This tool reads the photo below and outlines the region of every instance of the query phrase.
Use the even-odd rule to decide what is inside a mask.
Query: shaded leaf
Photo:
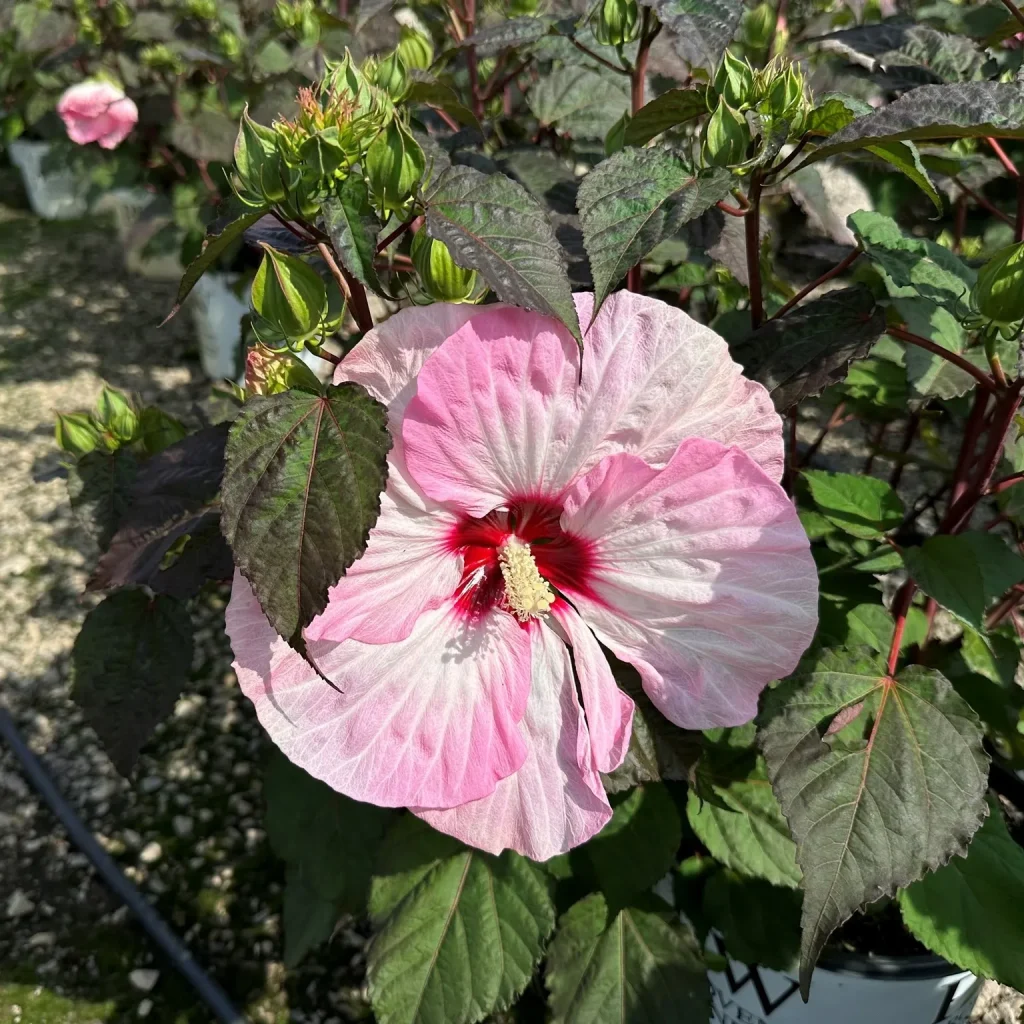
[[[191,670],[193,642],[191,621],[186,607],[166,594],[150,597],[140,589],[123,589],[107,597],[88,613],[72,650],[72,694],[118,771],[127,776],[156,725],[171,712]]]
[[[795,969],[799,959],[801,902],[799,894],[792,889],[779,887],[759,879],[744,878],[730,871],[718,871],[708,880],[703,893],[703,914],[707,923],[721,935],[729,957],[746,965],[760,965],[781,972]]]
[[[894,631],[894,622],[891,614],[881,603],[858,604],[847,613],[848,634],[842,641],[851,645],[867,644],[880,654],[887,654],[890,649]],[[900,642],[900,649],[923,642],[927,630],[927,616],[920,608],[912,607],[908,610],[903,633]]]
[[[325,201],[322,207],[324,224],[332,245],[343,267],[361,283],[379,294],[387,295],[374,268],[377,240],[381,225],[371,203],[368,189],[362,174],[350,174],[344,179],[336,194]]]
[[[460,124],[466,127],[479,129],[479,123],[472,111],[461,102],[457,93],[449,86],[437,81],[420,78],[411,82],[404,100],[412,105],[417,103],[441,109],[448,113]]]
[[[669,90],[644,105],[630,120],[625,128],[624,143],[628,146],[642,146],[661,133],[691,120],[708,112],[707,89],[700,87],[687,89],[679,88]]]
[[[531,111],[543,125],[552,125],[576,138],[603,140],[609,131],[629,107],[629,78],[606,69],[597,70],[577,65],[570,65],[556,69],[530,89],[527,98]]]
[[[741,0],[639,0],[644,6],[652,8],[671,33],[673,45],[679,54],[688,64],[713,69],[717,66],[726,48],[734,36],[744,9]]]
[[[908,885],[963,851],[985,816],[988,760],[982,748],[983,735],[977,716],[939,672],[913,665],[894,679],[886,674],[884,662],[867,649],[825,650],[765,696],[759,736],[772,784],[797,844],[797,861],[804,875],[800,982],[806,998],[813,966],[830,933],[864,905]]]
[[[583,180],[579,187],[577,203],[595,286],[594,317],[618,282],[658,244],[675,233],[685,223],[700,215],[729,193],[733,178],[728,171],[718,168],[695,174],[677,157],[667,150],[626,148],[599,164]]]
[[[67,482],[71,507],[79,521],[103,551],[108,546],[131,500],[131,492],[138,470],[138,461],[130,450],[119,448],[112,452],[94,450],[84,455],[69,469]]]
[[[426,200],[427,213],[426,224],[430,236],[445,242],[458,266],[478,271],[500,299],[558,318],[579,341],[580,329],[565,268],[565,255],[542,206],[519,184],[502,174],[487,175],[468,166],[452,166],[442,173]]]
[[[836,153],[850,151],[893,140],[915,140],[994,136],[1016,138],[1024,137],[1024,90],[1015,83],[973,82],[958,84],[928,85],[911,90],[889,105],[856,119],[826,140],[804,163],[810,163]]]
[[[333,900],[327,899],[307,882],[302,866],[289,865],[287,870],[283,898],[282,924],[284,933],[284,965],[293,969],[313,949],[330,939],[341,914]]]
[[[391,444],[384,407],[358,385],[348,382],[328,388],[323,396],[296,390],[250,398],[232,427],[227,446],[222,498],[222,525],[239,568],[249,581],[265,612],[279,634],[296,642],[301,629],[326,605],[328,590],[365,548],[369,531],[376,520],[387,475],[386,456]]]
[[[493,56],[505,49],[523,46],[535,42],[548,33],[547,23],[540,18],[525,15],[504,20],[479,30],[462,41],[461,46],[474,46],[479,56]]]
[[[707,779],[705,784],[711,786],[717,802],[704,799],[692,788],[687,794],[687,818],[696,835],[716,860],[744,876],[763,879],[775,885],[794,887],[799,885],[801,875],[795,859],[795,844],[771,786],[762,760],[758,758],[756,765],[745,777],[717,782]]]
[[[809,485],[812,497],[821,512],[832,522],[845,532],[859,538],[873,539],[899,526],[904,518],[903,503],[891,486],[874,477],[807,469],[803,474]]]
[[[894,167],[916,184],[928,197],[940,213],[944,212],[943,202],[935,186],[922,163],[920,151],[911,141],[889,141],[867,147],[867,151]]]
[[[904,352],[908,379],[918,393],[948,399],[957,397],[977,386],[975,378],[946,359],[917,346],[908,344]],[[930,340],[955,353],[964,354],[967,338],[965,330],[950,311],[925,297],[896,299],[894,306],[910,332]]]
[[[708,982],[692,931],[679,921],[669,921],[669,915],[629,907],[611,915],[603,897],[595,892],[574,905],[560,919],[547,956],[546,979],[554,1024],[662,1024],[666,1021],[707,1021],[711,1012]]]
[[[266,214],[266,210],[262,208],[248,212],[230,223],[217,234],[209,237],[205,240],[203,249],[199,256],[189,264],[181,280],[174,305],[163,322],[164,324],[175,315],[201,276],[216,263],[232,244],[241,238],[246,230],[255,224]]]
[[[862,211],[849,216],[848,222],[868,256],[881,272],[890,295],[897,298],[922,296],[944,306],[955,313],[958,305],[962,308],[974,285],[976,274],[948,249],[929,239],[906,236],[892,218],[878,212]]]
[[[353,800],[335,791],[275,751],[264,776],[264,797],[266,804],[266,832],[274,852],[301,875],[302,885],[335,907],[335,921],[342,911],[359,915],[365,910],[367,894],[376,853],[385,829],[396,812]]]
[[[201,110],[186,118],[173,121],[170,130],[170,140],[175,147],[197,161],[218,162],[230,165],[233,160],[234,146],[238,132],[238,122],[219,111]]]
[[[956,535],[944,535],[928,538],[921,547],[903,549],[903,557],[908,571],[921,590],[968,625],[979,631],[984,630],[984,614],[988,605],[1012,586],[1024,580],[1024,558],[1010,549],[1000,537],[988,532],[970,531]]]
[[[764,385],[771,393],[775,407],[782,412],[805,398],[820,394],[826,387],[843,379],[851,361],[865,356],[885,329],[884,314],[867,288],[857,286],[826,293],[814,301],[801,305],[784,316],[767,322],[747,337],[732,353],[744,367],[746,374]]]
[[[168,447],[144,463],[132,485],[129,502],[106,552],[102,555],[88,585],[90,589],[107,589],[128,584],[144,584],[156,592],[184,598],[195,594],[208,579],[230,579],[234,562],[220,529],[220,513],[216,501],[223,475],[228,424],[205,428]]]
[[[376,1018],[383,1024],[470,1024],[493,1012],[508,1008],[529,982],[554,923],[555,912],[543,873],[524,858],[508,851],[497,858],[464,849],[431,868],[402,900],[372,942],[366,962],[370,996]]]
[[[682,830],[679,815],[672,797],[663,785],[651,782],[635,789],[615,805],[613,816],[599,833],[586,843],[583,848],[593,867],[601,890],[609,906],[614,909],[624,906],[634,897],[647,891],[672,868],[681,840]]]
[[[904,924],[918,940],[938,955],[979,976],[1019,989],[1024,988],[1024,914],[1024,849],[1012,839],[996,805],[967,848],[966,857],[956,856],[949,863],[900,892],[898,898]]]
[[[632,666],[620,661],[610,659],[618,686],[634,701],[634,715],[629,747],[623,763],[612,772],[601,776],[606,790],[610,793],[620,792],[645,782],[665,780],[683,781],[690,778],[701,754],[701,733],[682,729],[667,720],[657,709],[643,690],[640,676]]]

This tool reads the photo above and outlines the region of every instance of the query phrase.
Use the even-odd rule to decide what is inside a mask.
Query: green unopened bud
[[[753,98],[755,80],[754,71],[747,61],[742,60],[727,50],[715,76],[714,87],[719,96],[730,106],[737,110],[750,105]]]
[[[111,7],[111,17],[115,25],[119,28],[126,28],[131,24],[134,16],[132,11],[123,0],[115,0]]]
[[[749,129],[744,116],[727,104],[724,100],[721,100],[705,127],[704,150],[707,161],[712,165],[725,167],[742,163],[745,158],[750,139]]]
[[[327,289],[323,280],[315,270],[299,258],[277,251],[264,243],[264,258],[255,276],[251,290],[251,304],[255,313],[277,334],[288,340],[301,341],[313,336],[318,330],[327,312]]]
[[[55,429],[56,442],[61,449],[77,459],[95,449],[102,444],[102,430],[88,413],[80,412],[76,413],[58,414]]]
[[[217,34],[217,43],[222,53],[230,60],[236,60],[241,56],[242,50],[242,42],[238,35],[229,29],[224,29]]]
[[[105,385],[97,402],[94,420],[110,435],[119,442],[128,442],[134,437],[139,424],[138,413],[128,396],[122,392]]]
[[[435,301],[458,303],[467,301],[476,289],[477,277],[476,272],[458,267],[445,243],[428,236],[425,230],[421,230],[414,236],[411,248],[411,255],[424,291]]]
[[[984,265],[979,272],[974,291],[975,304],[979,312],[986,318],[999,324],[1010,324],[1024,319],[1024,242],[1009,245],[997,251]]]
[[[595,38],[601,45],[622,46],[636,39],[640,30],[640,17],[636,0],[600,0],[593,29]]]
[[[251,197],[273,203],[282,201],[286,195],[281,176],[281,163],[275,131],[252,120],[245,107],[234,149],[234,163],[240,181]]]
[[[748,8],[743,17],[741,25],[741,37],[748,46],[756,50],[762,50],[768,46],[771,41],[775,29],[777,18],[777,12],[775,4],[765,1],[752,8]]]
[[[304,167],[315,177],[318,185],[324,187],[335,178],[337,172],[347,166],[346,152],[340,141],[337,127],[328,127],[306,140],[299,149]]]
[[[378,203],[386,211],[402,209],[408,201],[415,185],[422,180],[425,170],[425,158],[421,148],[407,128],[399,120],[395,120],[377,136],[367,151],[364,166],[371,192]]]
[[[316,45],[320,39],[320,23],[316,13],[310,6],[302,11],[297,28],[300,41],[304,45],[308,47]]]
[[[403,27],[401,31],[397,52],[407,69],[422,70],[427,70],[433,62],[434,56],[434,47],[431,39],[413,28]]]
[[[186,0],[185,8],[187,12],[190,16],[199,20],[211,21],[215,18],[217,13],[216,0]]]
[[[540,0],[510,0],[504,4],[503,11],[509,17],[515,17],[535,14],[540,6]]]
[[[798,66],[792,64],[772,82],[767,95],[767,112],[776,118],[793,121],[800,113],[805,100],[803,76]]]
[[[396,101],[400,101],[408,88],[409,78],[406,66],[396,50],[377,64],[373,78],[374,84],[383,89]]]
[[[245,363],[244,382],[246,395],[272,395],[294,388],[319,391],[320,381],[308,366],[290,352],[275,352],[261,343],[248,350]]]
[[[301,17],[301,12],[293,5],[284,0],[277,0],[274,10],[274,19],[278,26],[283,29],[292,29],[296,27]]]

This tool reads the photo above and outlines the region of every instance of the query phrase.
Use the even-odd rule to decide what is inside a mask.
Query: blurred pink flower
[[[622,763],[631,735],[633,703],[617,685],[602,646],[638,669],[647,695],[667,718],[686,729],[740,724],[753,718],[762,687],[791,671],[815,632],[818,582],[806,535],[778,480],[783,466],[781,423],[764,388],[743,377],[721,338],[674,307],[623,291],[609,299],[586,334],[581,373],[578,345],[563,327],[547,317],[504,306],[437,305],[404,309],[368,334],[338,367],[335,380],[357,380],[387,405],[394,442],[380,516],[365,554],[330,592],[329,604],[304,632],[309,651],[335,690],[274,632],[246,580],[237,573],[226,619],[239,680],[271,737],[292,760],[345,795],[383,806],[408,806],[436,828],[493,853],[508,847],[541,861],[581,843],[601,829],[612,813],[599,775]],[[575,296],[581,324],[590,323],[593,296]]]
[[[67,89],[57,104],[57,111],[63,120],[69,137],[76,143],[82,145],[97,142],[103,149],[114,149],[126,138],[138,121],[137,105],[117,87],[105,81],[85,81]]]

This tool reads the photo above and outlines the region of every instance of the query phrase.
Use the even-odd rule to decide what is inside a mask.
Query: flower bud
[[[756,50],[766,49],[771,42],[776,25],[777,17],[776,5],[764,0],[754,8],[748,8],[744,14],[741,25],[741,37],[748,46]]]
[[[242,50],[242,42],[238,35],[229,29],[224,29],[217,34],[217,42],[222,54],[230,60],[235,61],[241,56]]]
[[[749,105],[753,97],[755,78],[753,68],[745,61],[740,59],[727,50],[718,69],[713,83],[716,91],[725,103],[737,111]]]
[[[640,30],[640,17],[636,0],[600,0],[593,31],[596,39],[601,45],[621,46],[636,39]]]
[[[396,50],[385,58],[377,65],[373,78],[374,84],[383,89],[396,101],[400,101],[408,88],[409,78],[406,66]]]
[[[246,191],[256,198],[275,203],[284,200],[285,192],[281,177],[281,163],[275,131],[252,120],[245,107],[234,149],[234,163],[239,179]]]
[[[1024,242],[1009,245],[997,251],[979,271],[974,291],[975,303],[979,312],[988,319],[1000,324],[1014,323],[1024,318]]]
[[[118,28],[127,28],[132,22],[134,15],[132,11],[123,0],[115,0],[111,7],[111,16],[114,23]]]
[[[791,64],[785,71],[777,76],[770,86],[767,97],[767,112],[778,119],[791,121],[797,117],[804,103],[804,83],[803,76],[798,66]]]
[[[274,352],[260,342],[248,350],[245,363],[244,382],[246,395],[271,395],[295,388],[318,391],[320,384],[318,378],[308,366],[290,352]]]
[[[710,164],[723,167],[739,164],[745,159],[750,140],[749,128],[744,117],[723,100],[721,100],[705,127],[704,150],[706,158]]]
[[[433,62],[434,56],[434,49],[432,40],[421,32],[409,27],[402,27],[397,52],[406,68],[417,70],[427,70]]]
[[[254,279],[251,290],[251,304],[254,311],[275,333],[291,341],[302,341],[314,335],[318,330],[327,311],[327,290],[324,281],[314,269],[300,259],[277,251],[263,242],[265,255]]]
[[[371,192],[384,211],[400,209],[406,204],[416,183],[422,180],[425,169],[425,159],[422,149],[405,126],[399,120],[394,120],[376,138],[367,151],[364,166]]]
[[[74,457],[78,458],[97,448],[102,442],[102,431],[89,413],[79,412],[77,413],[58,413],[55,428],[56,443],[61,449]]]
[[[139,416],[131,400],[124,393],[105,385],[97,402],[95,420],[104,431],[119,442],[126,442],[132,440],[138,428]]]
[[[463,269],[455,263],[448,248],[442,241],[430,238],[423,229],[414,236],[411,248],[411,256],[420,278],[423,289],[435,301],[458,303],[467,301],[472,295],[476,287],[477,277],[475,271]]]
[[[186,0],[186,11],[190,16],[199,20],[210,21],[215,20],[217,13],[216,0]]]
[[[329,127],[309,138],[300,146],[300,153],[304,170],[309,170],[310,176],[316,179],[317,184],[326,187],[335,177],[337,172],[347,165],[346,153],[340,141],[338,127]]]

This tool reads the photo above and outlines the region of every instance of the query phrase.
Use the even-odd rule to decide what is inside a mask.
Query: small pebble
[[[141,1018],[147,1017],[153,1008],[153,1002],[149,999],[144,999],[139,1004],[137,1010],[137,1016]]]
[[[153,864],[161,858],[163,851],[161,845],[154,841],[147,844],[142,850],[139,855],[140,861],[144,864]]]
[[[16,889],[11,895],[7,902],[6,911],[7,917],[12,918],[16,918],[30,914],[35,910],[35,903],[20,889]]]
[[[134,988],[143,992],[150,992],[156,984],[159,978],[160,973],[158,969],[144,968],[139,968],[130,972],[129,977],[129,981]]]
[[[193,819],[179,814],[172,819],[172,825],[175,835],[181,838],[186,838],[192,834],[194,826]]]

